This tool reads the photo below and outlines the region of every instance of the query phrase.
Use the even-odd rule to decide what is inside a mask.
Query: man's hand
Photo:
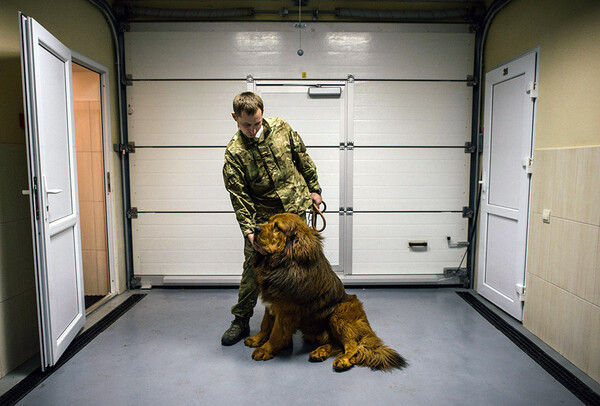
[[[316,205],[318,208],[323,202],[322,196],[318,193],[313,192],[312,194],[311,192],[311,198],[312,200]]]
[[[267,252],[265,251],[257,245],[255,244],[254,239],[254,234],[252,233],[250,234],[248,234],[247,237],[255,251],[256,251],[263,255],[267,255]]]

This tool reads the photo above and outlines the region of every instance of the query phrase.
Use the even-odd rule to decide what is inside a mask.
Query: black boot
[[[237,315],[232,322],[230,328],[226,330],[221,339],[222,345],[229,346],[235,344],[241,340],[249,335],[249,318],[244,318]]]

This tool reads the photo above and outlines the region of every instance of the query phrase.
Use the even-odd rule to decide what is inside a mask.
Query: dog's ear
[[[313,234],[311,229],[297,228],[289,238],[292,242],[291,256],[298,264],[305,264],[314,259],[318,254],[319,238]]]

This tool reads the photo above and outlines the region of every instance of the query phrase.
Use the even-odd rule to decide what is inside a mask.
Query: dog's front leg
[[[244,342],[246,346],[254,348],[259,347],[265,343],[270,337],[274,322],[274,317],[271,313],[269,306],[265,306],[265,310],[263,319],[261,323],[260,331],[256,335],[246,338]]]
[[[268,340],[260,347],[255,349],[252,355],[253,360],[267,360],[273,358],[279,351],[287,346],[291,342],[293,335],[298,328],[299,324],[299,316],[294,313],[285,313],[275,311],[275,318],[272,330]]]

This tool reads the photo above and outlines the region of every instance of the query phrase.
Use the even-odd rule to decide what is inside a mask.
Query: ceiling
[[[232,0],[112,0],[111,5],[121,23],[144,21],[288,21],[292,22],[305,21],[401,22],[478,23],[493,0],[431,0],[427,1],[409,0],[400,1],[396,0],[256,0],[252,1]]]

